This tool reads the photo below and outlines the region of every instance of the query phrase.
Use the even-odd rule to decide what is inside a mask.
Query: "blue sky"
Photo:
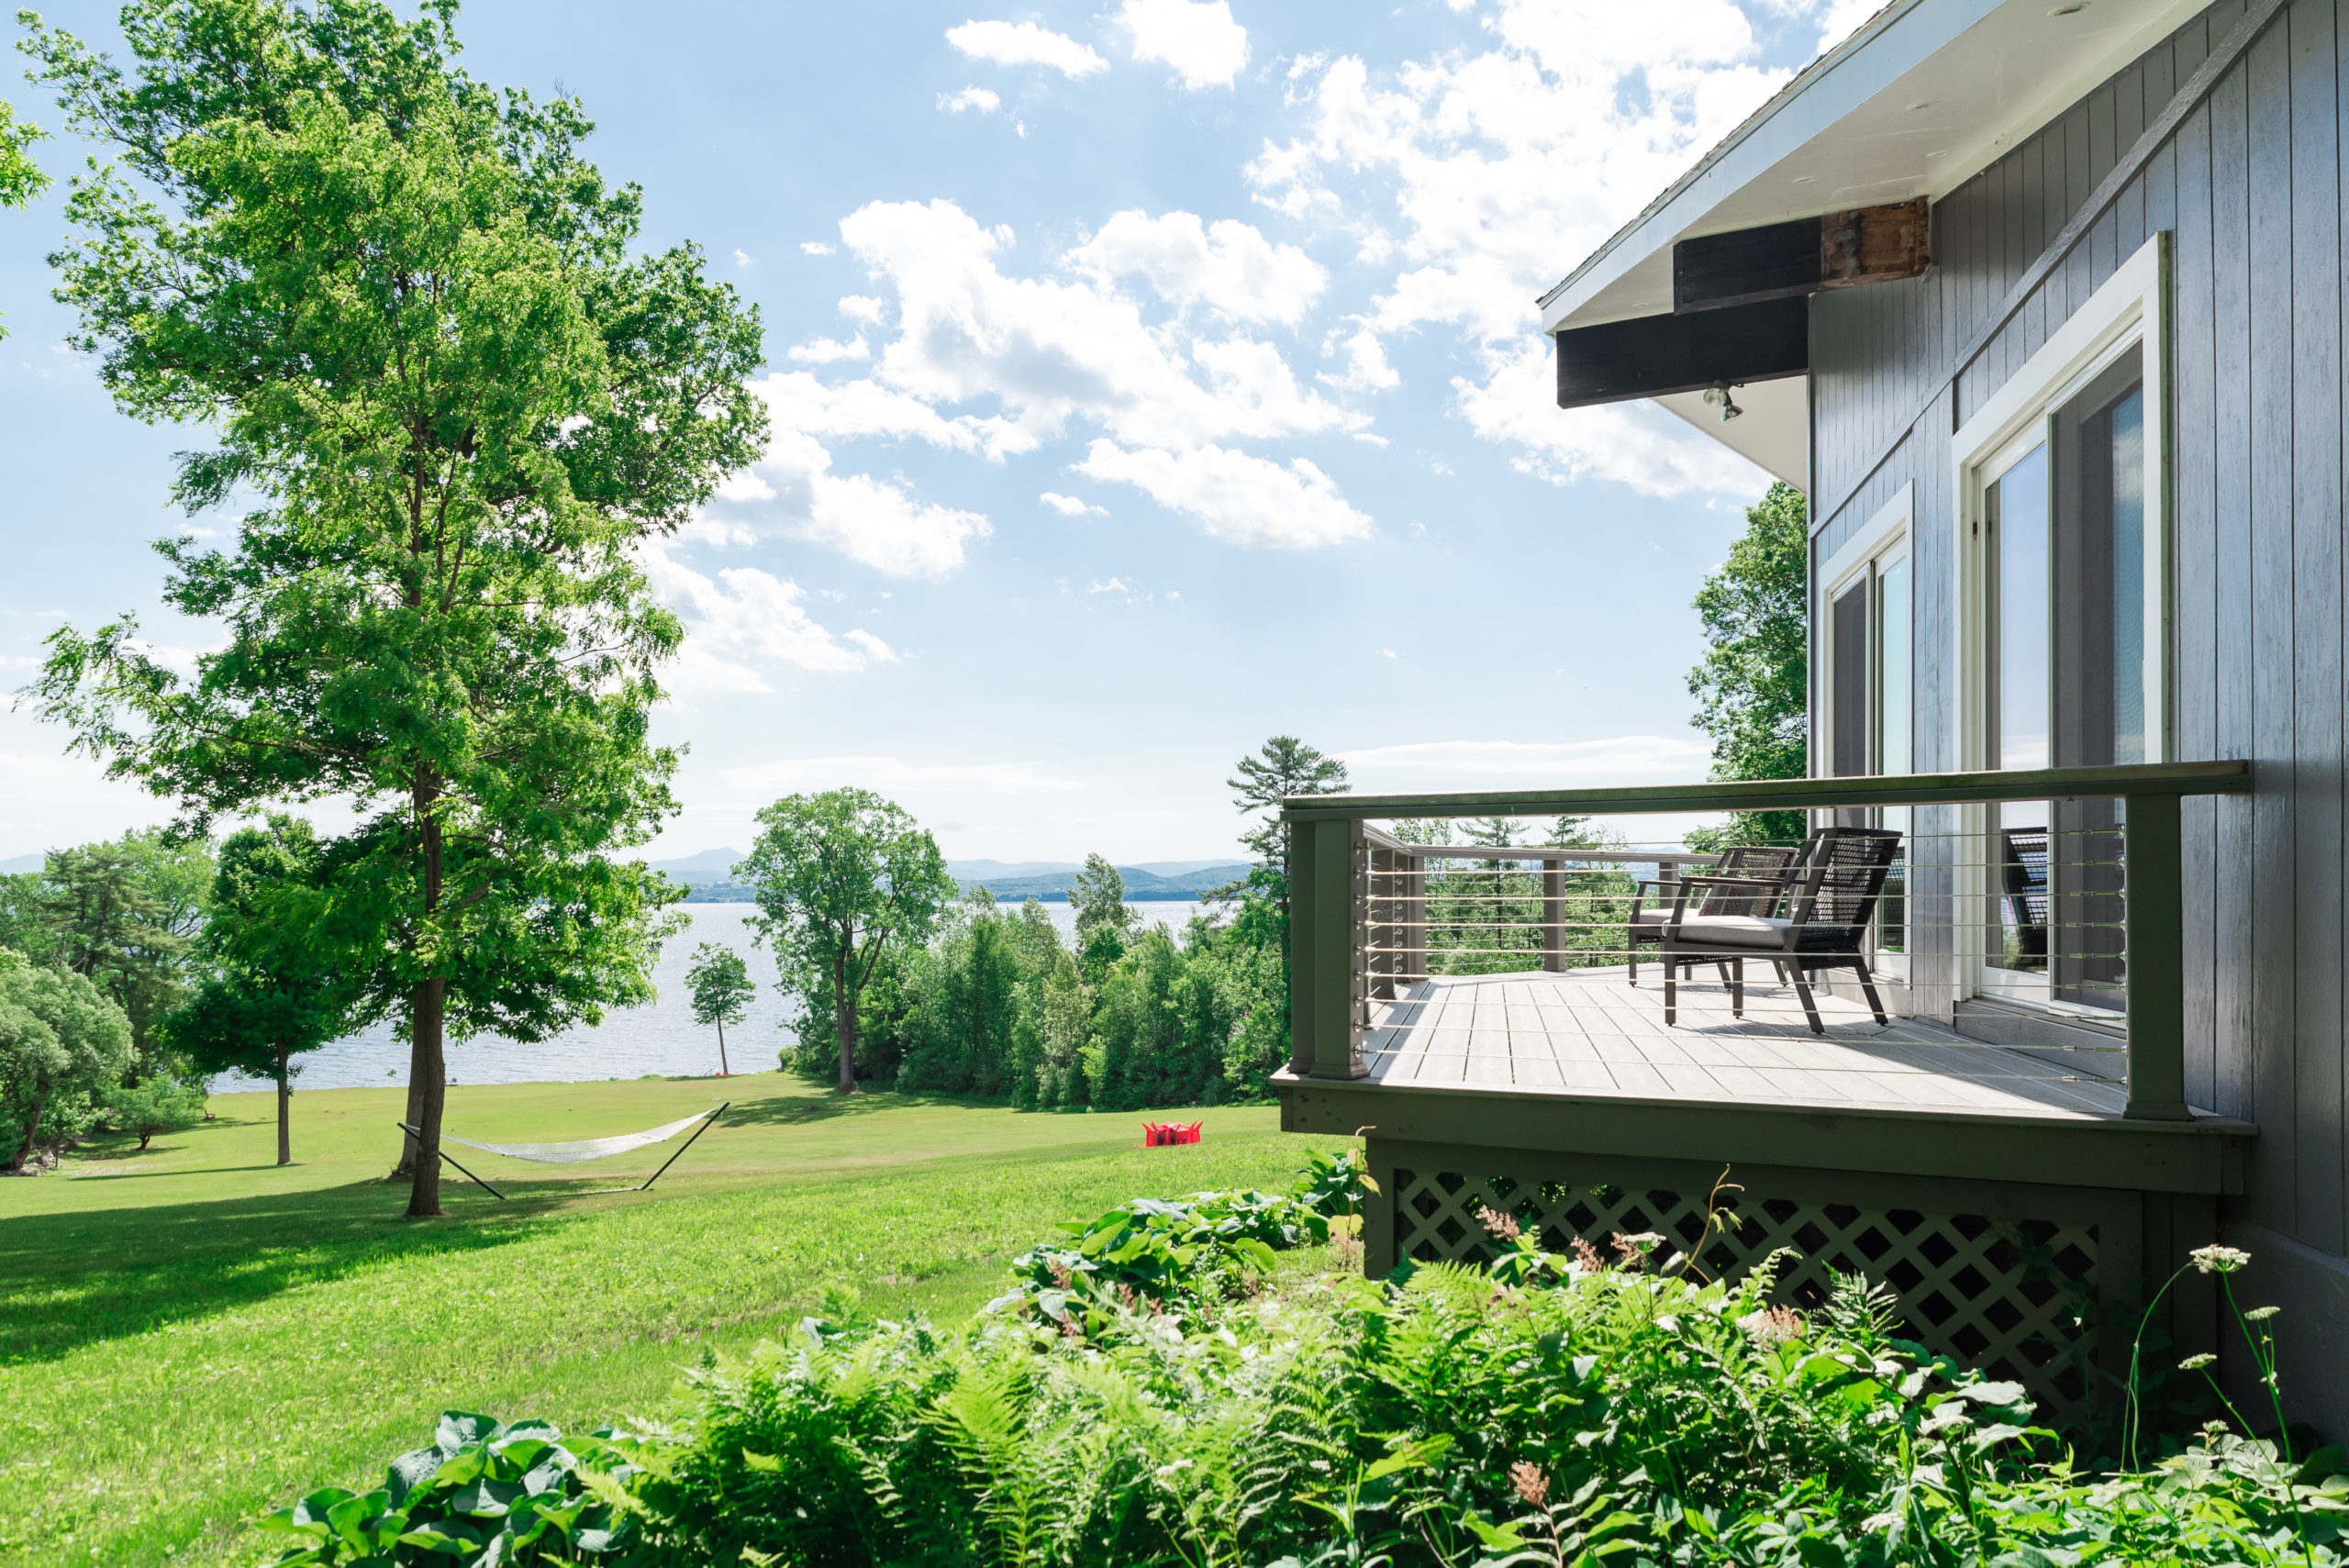
[[[1149,860],[1218,856],[1231,849],[1230,763],[1286,730],[1351,759],[1359,788],[1455,789],[1700,777],[1707,759],[1682,679],[1700,647],[1689,600],[1767,483],[1760,473],[1651,406],[1560,413],[1532,300],[1857,17],[1852,1],[1436,0],[1397,6],[1179,0],[1044,5],[629,6],[500,0],[460,16],[468,68],[490,82],[584,97],[606,174],[646,187],[648,243],[693,238],[765,314],[771,450],[647,563],[690,628],[662,732],[691,748],[661,857],[748,842],[751,812],[780,794],[856,783],[900,799],[957,858]],[[213,634],[161,616],[151,539],[187,526],[165,506],[169,455],[204,438],[121,417],[70,350],[42,257],[64,234],[59,194],[0,220],[0,428],[6,439],[0,678],[20,684],[50,628],[137,609],[158,644],[191,658]],[[0,713],[0,860],[163,818],[168,807],[102,779],[26,713]],[[46,10],[52,22],[111,44],[111,12],[80,4]],[[6,95],[55,130],[54,110],[20,80]],[[39,151],[60,172],[87,150],[53,140]]]

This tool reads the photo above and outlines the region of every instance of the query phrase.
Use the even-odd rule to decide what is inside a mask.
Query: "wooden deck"
[[[1397,1001],[1375,1003],[1363,1046],[1371,1085],[1458,1089],[1853,1111],[1951,1113],[2096,1122],[2120,1119],[2126,1096],[2120,1077],[2121,1058],[2068,1068],[1904,1018],[1880,1028],[1863,1004],[1818,991],[1826,1037],[1809,1032],[1791,987],[1748,984],[1744,1018],[1732,1018],[1727,989],[1714,980],[1679,985],[1678,1023],[1664,1025],[1662,969],[1644,963],[1637,988],[1621,971],[1436,977],[1414,984]]]

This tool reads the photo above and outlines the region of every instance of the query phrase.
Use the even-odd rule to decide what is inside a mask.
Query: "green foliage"
[[[705,1027],[716,1027],[720,1051],[722,1073],[731,1073],[726,1054],[724,1029],[728,1023],[740,1023],[756,992],[741,955],[723,944],[704,942],[696,946],[686,973],[695,1019]]]
[[[151,1074],[132,1084],[109,1087],[103,1096],[103,1116],[107,1126],[137,1137],[142,1152],[156,1135],[185,1129],[202,1121],[206,1095],[200,1087],[171,1078]]]
[[[1502,1257],[1494,1266],[1407,1265],[1385,1283],[1275,1267],[1275,1251],[1327,1229],[1326,1210],[1300,1197],[1225,1193],[1177,1204],[1133,1200],[1019,1260],[1019,1287],[963,1328],[874,1319],[838,1296],[792,1339],[690,1372],[694,1407],[677,1425],[607,1429],[598,1453],[636,1532],[623,1561],[645,1568],[708,1563],[1372,1564],[1496,1568],[1510,1563],[1883,1568],[2039,1568],[2091,1562],[2339,1565],[2349,1502],[2349,1455],[2335,1448],[2295,1464],[2265,1442],[2217,1430],[2153,1470],[2087,1475],[2032,1418],[2025,1394],[1892,1337],[1886,1296],[1854,1277],[1809,1314],[1772,1304],[1772,1265],[1730,1287],[1660,1262],[1656,1237],[1620,1239],[1620,1263],[1550,1256],[1499,1214],[1486,1217]],[[1299,1185],[1359,1199],[1358,1175],[1327,1161]]]
[[[785,991],[804,1000],[803,1029],[819,1028],[828,1015],[836,1051],[839,1093],[856,1092],[859,998],[885,959],[906,944],[921,944],[934,932],[957,890],[932,836],[899,806],[866,790],[845,788],[779,800],[758,813],[761,832],[746,860],[734,868],[734,880],[755,887],[761,914],[751,918],[760,940],[775,949]]]
[[[376,1565],[461,1563],[515,1565],[618,1560],[629,1545],[629,1521],[599,1495],[596,1477],[564,1447],[555,1426],[532,1419],[502,1424],[489,1417],[451,1410],[441,1416],[433,1444],[405,1454],[389,1465],[384,1486],[362,1495],[334,1487],[316,1492],[262,1521],[266,1529],[304,1539],[271,1561],[273,1568],[373,1568]]]
[[[1728,560],[1708,577],[1695,602],[1709,649],[1688,677],[1689,690],[1701,705],[1691,721],[1714,740],[1713,779],[1751,780],[1801,777],[1808,772],[1808,534],[1806,500],[1799,489],[1779,481],[1748,514],[1748,531],[1732,545]],[[1733,813],[1726,826],[1690,837],[1690,847],[1711,851],[1732,843],[1801,842],[1805,827],[1800,812]]]
[[[88,979],[73,972],[37,965],[17,953],[0,947],[0,1163],[19,1169],[39,1151],[85,1132],[103,1114],[107,1095],[120,1087],[133,1062],[132,1030],[121,1008]]]
[[[191,510],[239,506],[233,550],[167,541],[166,604],[225,633],[187,680],[146,651],[128,617],[93,634],[60,628],[38,687],[44,714],[198,823],[277,801],[348,797],[363,822],[332,868],[370,1017],[404,1013],[414,1037],[413,1119],[438,1137],[444,1028],[533,1040],[647,996],[669,891],[641,865],[611,853],[644,842],[672,804],[674,753],[649,741],[658,666],[675,651],[681,627],[650,595],[640,547],[686,519],[724,474],[759,453],[765,417],[744,379],[760,360],[758,320],[686,246],[639,256],[640,193],[608,186],[579,150],[591,127],[575,103],[494,91],[456,68],[451,5],[407,22],[376,0],[306,9],[284,0],[134,0],[120,19],[133,61],[127,69],[35,19],[25,47],[74,125],[117,157],[73,181],[68,211],[82,238],[52,259],[82,324],[73,338],[126,414],[210,427],[217,444],[183,457],[174,496]],[[417,1159],[411,1212],[438,1212],[438,1161]]]
[[[1075,880],[1068,897],[1075,912],[1075,930],[1079,960],[1088,979],[1097,983],[1102,973],[1121,957],[1138,922],[1137,913],[1125,903],[1125,888],[1120,873],[1102,854],[1090,853]]]
[[[207,845],[150,828],[128,831],[121,839],[50,851],[41,873],[30,874],[13,918],[25,929],[23,951],[37,961],[60,965],[92,980],[123,1009],[130,1023],[141,1071],[176,1072],[182,1063],[162,1059],[161,1022],[185,996],[203,966],[195,942],[206,917],[215,867]]]
[[[1241,814],[1261,813],[1264,815],[1240,837],[1241,843],[1264,864],[1286,867],[1289,840],[1287,827],[1277,819],[1283,798],[1294,795],[1346,793],[1349,787],[1344,762],[1321,752],[1293,736],[1275,736],[1266,741],[1256,756],[1243,757],[1237,765],[1238,776],[1227,781]]]
[[[1453,974],[1511,973],[1535,966],[1543,950],[1544,874],[1538,861],[1463,858],[1429,860],[1424,884],[1427,959],[1430,973]],[[1625,928],[1637,889],[1637,879],[1622,866],[1571,861],[1565,863],[1559,940],[1567,953],[1587,953],[1586,963],[1618,962],[1626,946]],[[1523,823],[1516,818],[1494,817],[1460,822],[1408,820],[1392,825],[1408,842],[1515,844]],[[1542,843],[1560,848],[1605,849],[1623,845],[1620,833],[1592,827],[1588,817],[1560,817]]]
[[[1178,1202],[1138,1197],[1089,1221],[1063,1222],[1071,1240],[1040,1245],[1012,1262],[1016,1288],[989,1304],[990,1313],[1037,1316],[1049,1332],[1097,1339],[1118,1332],[1138,1309],[1195,1327],[1212,1323],[1222,1306],[1253,1294],[1282,1251],[1329,1241],[1331,1217],[1358,1210],[1367,1179],[1359,1154],[1319,1155],[1289,1193],[1207,1192]]]
[[[0,210],[26,206],[48,186],[50,179],[35,165],[28,151],[32,144],[46,138],[43,130],[29,122],[17,120],[11,106],[0,100]],[[6,338],[6,327],[0,327],[0,339]]]

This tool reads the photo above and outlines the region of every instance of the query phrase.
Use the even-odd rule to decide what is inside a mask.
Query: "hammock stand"
[[[645,1132],[572,1142],[502,1145],[477,1142],[443,1132],[442,1140],[512,1158],[546,1163],[574,1163],[604,1157],[663,1141],[698,1120],[702,1125],[640,1186],[589,1190],[579,1196],[648,1190],[731,1104],[727,1101],[714,1109]],[[439,1158],[503,1201],[507,1195],[452,1158],[444,1148],[437,1148]],[[421,1142],[419,1129],[402,1121],[395,1122],[402,1130]]]

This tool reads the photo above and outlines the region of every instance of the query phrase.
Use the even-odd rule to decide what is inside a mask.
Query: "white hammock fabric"
[[[714,1110],[696,1114],[644,1132],[584,1140],[545,1143],[501,1144],[473,1141],[443,1131],[441,1140],[525,1161],[560,1164],[589,1162],[661,1142],[718,1113]]]

